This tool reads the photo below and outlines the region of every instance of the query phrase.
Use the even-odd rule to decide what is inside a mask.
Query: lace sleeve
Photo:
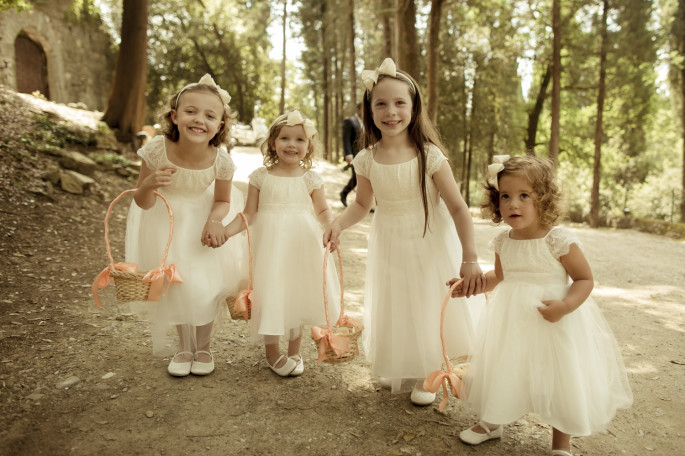
[[[426,151],[426,170],[428,175],[431,176],[441,168],[443,162],[447,160],[447,158],[440,149],[436,146],[432,144],[427,144]]]
[[[215,166],[216,179],[221,180],[232,180],[236,167],[232,159],[226,150],[222,147],[217,149],[217,154],[218,154]]]
[[[582,245],[575,235],[565,228],[561,227],[554,227],[548,234],[546,238],[547,244],[553,256],[557,259],[569,253],[571,244],[576,244],[582,251]]]
[[[267,169],[264,167],[260,167],[255,170],[249,175],[249,184],[252,185],[258,189],[261,189],[262,184],[267,174]]]
[[[490,242],[490,246],[494,249],[495,253],[499,255],[501,251],[502,245],[504,241],[509,235],[509,230],[504,230],[496,235]]]
[[[369,178],[369,174],[372,157],[371,149],[367,148],[359,152],[353,160],[352,163],[356,174]]]
[[[159,135],[152,138],[150,141],[137,151],[137,154],[144,160],[147,167],[151,169],[158,169],[164,164],[165,158],[165,150],[164,135]]]
[[[305,173],[303,177],[307,187],[307,191],[311,194],[315,190],[322,187],[324,183],[323,180],[319,174],[310,170]]]

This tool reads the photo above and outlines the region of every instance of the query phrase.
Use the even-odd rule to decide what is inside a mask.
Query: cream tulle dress
[[[259,190],[258,210],[250,228],[253,241],[254,263],[253,285],[254,290],[251,323],[251,334],[254,341],[263,342],[263,336],[287,336],[291,330],[297,335],[302,325],[326,325],[323,297],[323,231],[314,214],[311,193],[324,184],[319,174],[308,169],[302,177],[283,177],[270,174],[265,167],[260,167],[250,174],[249,183]],[[331,257],[328,262],[327,273],[327,292],[331,324],[335,324],[339,314],[340,289],[335,264]]]
[[[499,255],[504,278],[491,294],[479,325],[469,373],[462,386],[463,396],[485,422],[505,425],[529,413],[534,413],[547,423],[567,434],[581,436],[604,430],[618,409],[632,405],[632,395],[623,361],[613,333],[595,302],[590,297],[576,310],[554,323],[544,320],[536,308],[543,306],[542,300],[561,299],[566,295],[569,285],[569,277],[558,259],[569,252],[572,243],[581,246],[572,233],[563,227],[554,227],[544,238],[529,240],[514,240],[509,237],[509,230],[500,233],[493,241],[495,252]]]
[[[443,362],[440,328],[441,305],[448,290],[446,283],[450,278],[459,276],[462,254],[461,245],[454,223],[431,177],[447,159],[437,147],[428,144],[426,152],[427,174],[426,178],[429,212],[429,226],[424,236],[424,210],[420,193],[418,157],[401,164],[381,164],[375,161],[372,148],[360,151],[353,162],[356,173],[370,180],[377,204],[373,218],[369,240],[364,302],[364,320],[363,345],[373,373],[390,380],[392,393],[404,391],[415,387],[412,380],[424,378],[439,368]],[[450,300],[444,321],[449,356],[458,356],[470,353],[478,307],[462,298]]]
[[[245,257],[247,241],[241,236],[234,237],[218,249],[206,247],[201,244],[201,234],[214,201],[214,180],[231,180],[236,167],[224,148],[218,148],[215,161],[211,167],[202,170],[184,169],[170,162],[167,156],[164,135],[155,137],[137,152],[151,170],[171,163],[178,170],[172,176],[173,185],[158,189],[168,200],[174,216],[173,237],[166,264],[175,264],[184,283],[173,283],[159,302],[147,302],[134,304],[132,308],[150,318],[152,323],[153,353],[163,355],[176,351],[178,336],[175,325],[202,326],[214,322],[224,313],[226,296],[236,291],[240,280],[246,278]],[[163,202],[158,197],[155,205],[148,210],[142,210],[133,201],[128,214],[125,249],[127,261],[137,263],[142,272],[159,266],[169,231],[169,215]],[[237,188],[232,187],[230,213],[224,218],[224,224],[229,223],[244,207],[243,195]],[[193,338],[196,331],[190,330],[188,336]]]

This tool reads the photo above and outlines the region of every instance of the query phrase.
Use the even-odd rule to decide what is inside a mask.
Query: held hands
[[[339,247],[340,242],[339,238],[341,231],[338,225],[333,221],[329,226],[324,233],[323,238],[323,244],[325,248],[330,241],[330,251],[333,252]]]
[[[470,297],[485,292],[487,283],[485,274],[481,271],[480,266],[476,263],[463,263],[460,273],[460,277],[464,279],[463,282],[454,289],[451,295],[453,297]],[[454,278],[447,282],[446,286],[450,287],[460,279]]]
[[[229,237],[226,233],[223,225],[220,221],[208,220],[205,225],[202,233],[201,242],[203,246],[215,248],[222,246],[227,241]]]
[[[571,312],[571,310],[568,305],[564,301],[558,300],[546,300],[541,302],[545,306],[536,308],[540,313],[544,319],[552,323],[557,322],[567,314]]]
[[[171,165],[166,165],[154,170],[143,180],[141,187],[150,190],[155,190],[161,187],[165,187],[171,185],[172,181],[171,176],[177,172],[177,168]]]

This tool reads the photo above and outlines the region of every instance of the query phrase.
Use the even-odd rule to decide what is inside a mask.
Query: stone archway
[[[23,93],[31,93],[38,91],[44,95],[47,99],[50,99],[50,91],[48,73],[48,67],[46,54],[41,44],[33,40],[25,33],[21,32],[17,36],[15,40],[15,56],[16,60],[15,65],[17,91]]]

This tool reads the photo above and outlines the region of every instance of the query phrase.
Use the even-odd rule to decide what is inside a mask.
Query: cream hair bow
[[[306,135],[308,139],[311,139],[313,135],[317,133],[314,123],[310,120],[304,118],[298,110],[294,110],[289,113],[287,118],[286,125],[291,126],[302,125]]]
[[[180,90],[177,96],[176,101],[176,106],[178,106],[178,102],[183,92],[199,84],[207,85],[216,88],[221,99],[224,105],[224,109],[228,110],[228,104],[230,103],[231,97],[228,92],[215,83],[214,79],[212,78],[210,74],[205,74],[199,81],[198,83],[192,83],[187,85]]]
[[[498,174],[504,170],[504,163],[511,157],[508,155],[495,155],[493,158],[493,163],[488,166],[487,175],[487,183],[498,191],[499,191],[498,180]]]
[[[363,83],[368,90],[372,90],[374,86],[378,81],[379,76],[383,74],[388,75],[393,77],[397,77],[396,65],[391,58],[386,58],[379,67],[375,70],[363,70],[361,74],[361,78]]]

